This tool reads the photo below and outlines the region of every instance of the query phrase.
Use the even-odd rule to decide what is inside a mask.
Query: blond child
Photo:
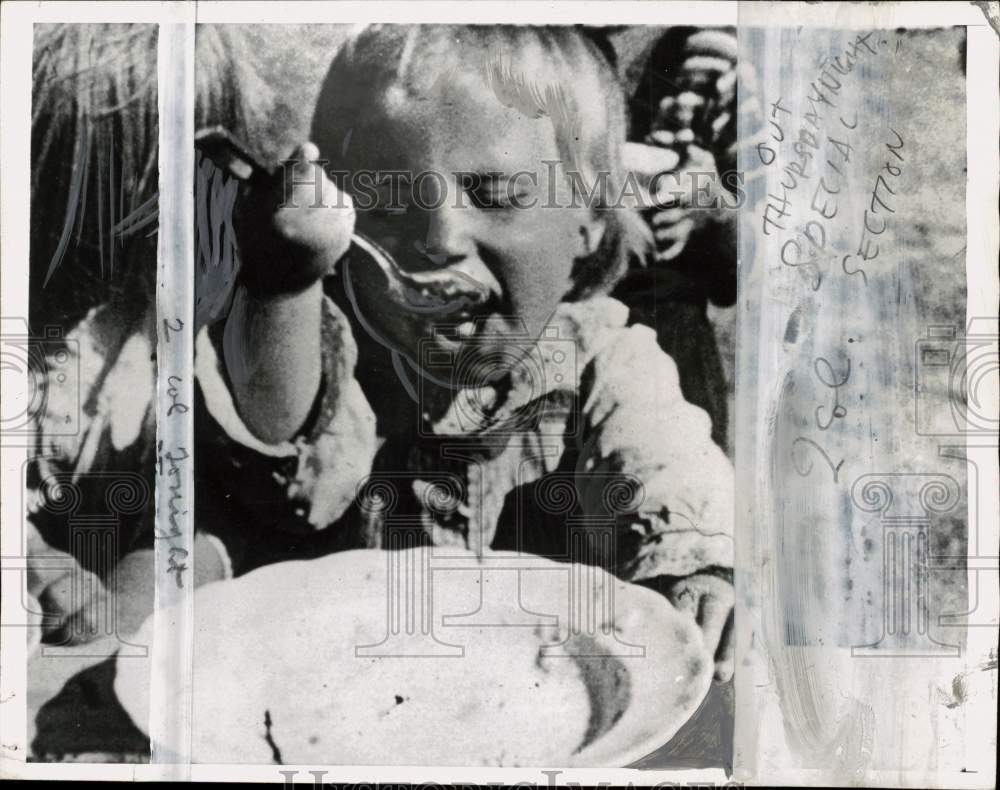
[[[700,622],[721,679],[731,675],[733,477],[729,462],[711,439],[710,420],[681,396],[675,363],[659,349],[652,329],[627,325],[628,308],[607,295],[636,248],[634,215],[613,205],[625,182],[619,151],[625,138],[624,102],[613,69],[597,47],[575,28],[388,26],[363,29],[338,53],[320,95],[310,143],[302,145],[280,179],[252,195],[239,221],[243,288],[226,323],[198,338],[197,373],[205,408],[199,428],[199,528],[216,535],[235,574],[281,559],[310,557],[357,545],[386,546],[387,508],[372,507],[371,486],[429,542],[510,549],[605,565],[624,579],[656,587]],[[569,547],[568,519],[611,515],[614,535],[577,557]],[[571,480],[573,502],[553,502],[553,484]],[[604,176],[608,189],[580,195]],[[631,492],[609,505],[608,492]]]

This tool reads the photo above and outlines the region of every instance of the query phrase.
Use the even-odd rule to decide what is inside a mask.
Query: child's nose
[[[469,211],[460,206],[445,205],[428,210],[427,230],[421,253],[436,266],[444,266],[456,263],[471,255],[475,250],[473,230]]]

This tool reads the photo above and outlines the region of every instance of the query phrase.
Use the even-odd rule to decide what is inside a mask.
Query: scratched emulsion
[[[962,770],[961,733],[941,749],[943,713],[926,701],[940,688],[950,689],[964,638],[961,628],[939,626],[939,615],[967,611],[964,565],[934,560],[944,554],[965,555],[965,464],[940,455],[918,407],[948,410],[947,381],[930,381],[921,366],[920,345],[932,325],[954,323],[961,334],[965,318],[965,102],[963,29],[924,31],[759,27],[741,24],[741,61],[756,66],[764,130],[740,151],[750,201],[741,218],[741,308],[737,382],[739,510],[749,525],[741,551],[743,618],[740,642],[747,655],[737,682],[737,767],[745,775],[769,781],[863,783],[875,772],[896,772],[899,782],[933,784],[937,772]]]

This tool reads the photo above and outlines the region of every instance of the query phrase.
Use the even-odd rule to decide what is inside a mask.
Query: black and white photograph
[[[997,676],[997,4],[885,4],[672,3],[524,4],[524,14],[437,4],[290,4],[222,2],[93,6],[93,19],[58,4],[5,3],[3,193],[4,777],[278,781],[516,781],[556,787],[560,774],[610,782],[995,787]]]

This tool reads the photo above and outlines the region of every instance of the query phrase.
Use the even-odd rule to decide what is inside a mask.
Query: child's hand
[[[351,197],[337,189],[318,162],[319,152],[314,143],[305,143],[298,148],[273,176],[254,183],[244,194],[235,221],[241,261],[240,280],[256,297],[297,293],[306,289],[328,273],[348,249],[355,222],[355,213]]]
[[[706,573],[697,573],[675,580],[666,590],[667,597],[678,610],[695,618],[702,631],[704,643],[715,659],[715,679],[724,682],[732,677],[734,670],[734,652],[733,621],[735,597],[733,585],[719,576]]]
[[[711,223],[729,199],[720,185],[713,156],[705,150],[690,144],[687,148],[686,166],[665,183],[674,187],[669,196],[660,195],[655,196],[660,203],[668,202],[665,198],[673,201],[669,207],[655,210],[650,218],[655,244],[655,260],[659,263],[665,263],[674,259],[685,249],[691,236]]]
[[[71,644],[87,641],[102,632],[106,623],[98,622],[106,592],[104,585],[97,575],[83,568],[72,555],[50,547],[30,521],[27,527],[27,592],[40,606],[43,620],[39,623],[43,637],[60,644]]]
[[[740,67],[738,42],[734,34],[720,30],[703,30],[689,36],[682,49],[682,62],[675,78],[677,94],[663,97],[652,125],[654,141],[659,145],[682,146],[693,144],[710,151],[718,158],[726,159],[723,153],[735,143],[736,121],[737,81],[743,81],[745,90],[749,89],[753,74]]]

